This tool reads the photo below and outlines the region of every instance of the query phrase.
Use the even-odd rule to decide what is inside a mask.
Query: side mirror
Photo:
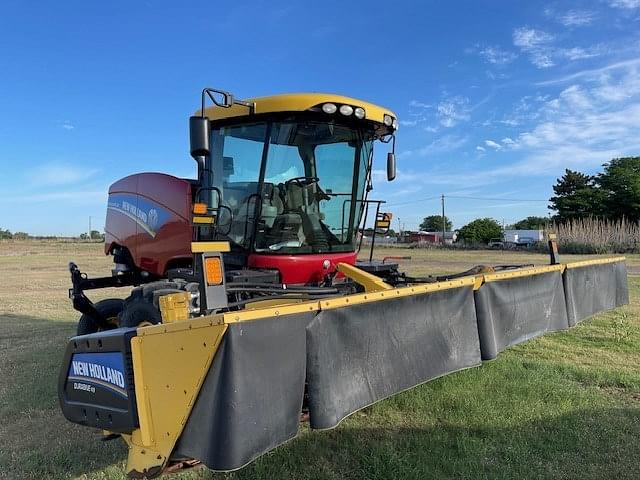
[[[190,151],[191,155],[195,160],[198,157],[207,157],[210,153],[210,131],[209,120],[207,117],[193,116],[189,118],[190,138]]]
[[[392,181],[395,179],[396,175],[396,160],[395,153],[391,152],[389,152],[387,156],[387,177],[388,181]]]

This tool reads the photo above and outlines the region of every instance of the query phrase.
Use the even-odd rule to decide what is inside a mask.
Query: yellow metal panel
[[[255,104],[255,114],[282,112],[288,112],[305,111],[320,104],[329,102],[339,104],[347,104],[365,109],[365,119],[382,124],[384,115],[396,116],[391,110],[360,100],[339,95],[322,93],[294,93],[247,99],[247,101]],[[211,120],[220,120],[235,117],[246,116],[249,112],[248,108],[240,105],[235,105],[229,108],[225,108],[214,106],[205,108],[205,115]],[[200,110],[195,115],[201,115]],[[336,116],[341,115],[336,112]]]
[[[206,316],[193,318],[186,322],[178,322],[145,326],[137,328],[137,335],[139,336],[160,335],[169,332],[174,332],[186,330],[195,330],[224,323],[222,314],[215,314]]]
[[[192,253],[222,252],[230,252],[230,246],[229,242],[219,241],[214,241],[212,242],[192,242],[191,247]]]
[[[285,315],[318,311],[320,308],[318,301],[311,301],[296,304],[284,303],[280,306],[268,308],[254,309],[225,313],[223,315],[225,324],[275,317]]]
[[[214,224],[215,222],[215,217],[207,216],[193,216],[192,221],[193,224]]]
[[[483,275],[483,281],[486,283],[509,279],[531,276],[556,271],[564,272],[564,265],[560,264],[552,265],[513,270],[486,274]]]
[[[396,298],[423,294],[463,287],[473,286],[475,281],[475,277],[464,277],[459,279],[448,281],[417,285],[395,289],[384,290],[320,300],[320,310],[326,310],[340,308],[348,306],[385,300]]]
[[[604,258],[589,260],[574,262],[566,264],[567,269],[577,268],[595,265],[605,264],[612,263],[623,262],[627,259],[624,257],[612,257],[610,258]]]
[[[248,303],[245,307],[246,309],[251,310],[280,307],[278,306],[293,304],[299,304],[305,302],[305,300],[300,298],[293,298],[289,299],[285,298],[279,298],[277,299],[273,299],[259,300]]]
[[[366,292],[373,292],[383,290],[388,290],[392,288],[389,284],[385,283],[381,278],[360,269],[352,265],[344,263],[338,263],[336,266],[336,270],[342,273],[346,276],[364,287]]]
[[[162,335],[150,335],[142,328],[138,330],[139,336],[132,338],[132,354],[137,405],[140,427],[134,431],[128,440],[130,449],[127,467],[128,472],[134,470],[141,473],[152,471],[165,465],[184,426],[227,327],[221,324],[212,324],[198,328],[188,328],[189,322],[181,322],[172,325],[185,325],[182,329],[165,329]]]

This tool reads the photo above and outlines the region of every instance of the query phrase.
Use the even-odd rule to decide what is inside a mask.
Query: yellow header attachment
[[[397,129],[397,120],[395,115],[391,110],[357,99],[333,94],[317,93],[293,93],[248,99],[245,101],[254,104],[253,114],[277,113],[282,112],[299,112],[308,111],[316,108],[320,111],[338,116],[349,116],[378,123],[387,127],[391,130]],[[249,111],[246,106],[235,104],[228,108],[213,106],[205,108],[205,116],[214,121],[238,117],[244,117],[250,115]],[[322,107],[326,104],[333,105],[336,109],[332,109],[329,105],[324,111]],[[359,109],[364,110],[364,116],[360,118],[361,113]],[[195,115],[201,115],[200,109]],[[344,113],[340,108],[345,106]],[[350,113],[347,107],[351,107]]]

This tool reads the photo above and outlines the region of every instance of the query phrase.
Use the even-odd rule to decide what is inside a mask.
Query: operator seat
[[[315,190],[320,188],[316,184],[308,185],[302,185],[291,182],[286,185],[285,211],[289,213],[295,213],[300,216],[302,227],[306,241],[306,244],[322,250],[329,250],[329,243],[326,234],[322,226],[321,221],[322,215],[319,210],[319,193]]]

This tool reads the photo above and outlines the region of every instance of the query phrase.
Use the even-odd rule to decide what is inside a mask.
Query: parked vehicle
[[[529,248],[534,245],[536,242],[535,238],[529,237],[520,237],[516,242],[516,246]]]
[[[493,238],[488,242],[488,246],[491,248],[504,248],[505,244],[503,240],[499,238]]]

